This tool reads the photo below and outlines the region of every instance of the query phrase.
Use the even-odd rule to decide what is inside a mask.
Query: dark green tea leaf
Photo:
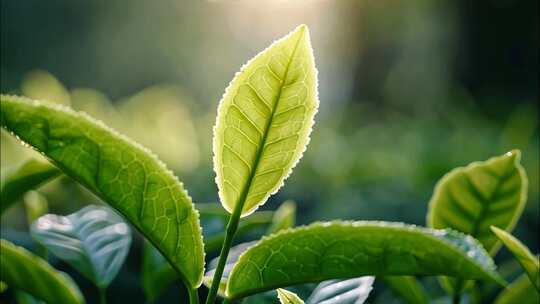
[[[489,280],[503,284],[503,280],[495,271],[494,263],[479,243],[471,237],[452,230],[436,230],[397,223],[361,221],[359,222],[340,222],[318,223],[308,226],[284,231],[266,238],[249,248],[239,259],[233,268],[229,276],[226,292],[227,297],[235,299],[263,291],[296,284],[322,281],[332,279],[343,279],[368,275],[379,276],[404,275],[445,275],[468,279]]]
[[[22,290],[37,298],[49,303],[68,304],[75,303],[73,304],[85,303],[84,299],[78,288],[69,276],[53,268],[44,260],[24,249],[2,239],[0,242],[0,268],[1,280],[7,283],[9,287]]]
[[[65,173],[80,182],[123,215],[155,245],[178,272],[181,279],[189,286],[196,287],[201,284],[204,271],[204,253],[201,230],[198,215],[189,196],[177,178],[148,150],[81,112],[75,112],[68,108],[45,102],[35,101],[24,98],[1,95],[1,123],[2,127],[47,156]]]

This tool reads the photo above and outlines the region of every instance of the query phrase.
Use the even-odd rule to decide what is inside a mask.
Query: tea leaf
[[[70,264],[100,288],[107,287],[117,274],[121,267],[129,251],[131,240],[130,228],[125,224],[121,218],[106,207],[94,206],[90,205],[68,216],[60,216],[52,214],[46,214],[33,223],[31,227],[31,233],[32,237],[59,258]]]
[[[342,303],[361,304],[366,301],[373,287],[372,286],[375,278],[371,276],[367,276],[345,280],[331,280],[320,283],[312,293],[307,302],[309,304],[323,304]]]
[[[60,170],[46,163],[33,159],[29,159],[18,167],[17,168],[2,172],[2,181],[0,191],[0,215],[11,206],[28,191],[37,188],[42,184],[60,175]]]
[[[232,213],[235,208],[241,208],[241,215],[245,216],[253,212],[283,185],[284,181],[301,157],[308,143],[318,105],[316,69],[307,26],[301,25],[288,35],[277,41],[249,61],[234,78],[226,90],[218,109],[218,114],[214,131],[214,167],[220,200],[226,210]]]
[[[436,230],[397,223],[361,221],[359,222],[341,222],[317,223],[299,228],[287,230],[263,239],[244,253],[235,265],[230,274],[226,291],[227,297],[235,299],[266,290],[297,284],[311,282],[318,282],[331,279],[340,279],[370,275],[378,276],[399,275],[445,275],[468,279],[477,279],[494,281],[500,283],[504,282],[495,271],[495,266],[489,256],[477,241],[470,237],[451,230]]]
[[[194,287],[201,285],[204,265],[204,252],[198,214],[194,208],[190,198],[179,181],[151,152],[81,112],[76,112],[64,107],[45,102],[34,101],[24,98],[1,95],[1,126],[47,156],[64,172],[84,185],[121,213],[157,247],[178,272],[185,284]]]
[[[47,262],[23,248],[2,239],[0,242],[0,257],[1,280],[7,283],[10,288],[23,290],[31,295],[48,303],[60,303],[64,304],[85,302],[78,288],[69,276],[51,267]]]
[[[395,293],[404,299],[407,303],[414,304],[421,304],[428,303],[428,297],[423,287],[414,276],[387,276],[382,278]]]
[[[538,304],[540,301],[540,296],[533,285],[528,277],[524,274],[519,277],[513,282],[497,296],[493,303],[498,304]]]
[[[524,170],[520,164],[520,150],[514,150],[501,156],[495,157],[483,162],[474,162],[466,167],[456,168],[442,178],[437,184],[430,202],[427,220],[428,226],[435,228],[452,228],[470,235],[479,240],[487,251],[494,254],[499,247],[497,238],[490,231],[490,226],[495,225],[508,231],[512,230],[523,210],[526,201],[527,179]]]
[[[533,255],[528,248],[517,239],[513,236],[505,231],[493,226],[490,228],[493,232],[502,242],[515,257],[525,271],[532,283],[535,287],[540,293],[540,266],[538,258]]]
[[[279,288],[277,289],[278,297],[279,299],[281,304],[304,304],[304,301],[298,297],[295,293],[288,291],[284,289]]]

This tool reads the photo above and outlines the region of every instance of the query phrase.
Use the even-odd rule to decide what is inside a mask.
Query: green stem
[[[223,304],[229,304],[233,302],[230,300],[231,299],[225,298],[222,303]]]
[[[453,304],[459,304],[461,300],[461,294],[459,293],[455,293],[453,296]]]
[[[255,156],[254,163],[249,176],[247,186],[244,187],[235,206],[228,223],[225,239],[221,250],[217,267],[208,296],[206,300],[206,304],[214,304],[220,282],[233,239],[238,227],[242,210],[247,199],[251,184],[256,174],[258,165],[263,155],[263,145],[260,145]],[[262,135],[261,143],[265,143],[269,133],[270,127],[274,118],[279,100],[283,91],[283,84],[280,88],[272,108],[271,115],[265,126]],[[292,52],[292,55],[285,68],[285,72],[283,78],[285,80],[288,74],[291,62],[292,62],[300,41],[299,38]]]
[[[100,300],[99,303],[101,304],[105,304],[107,303],[106,296],[106,287],[98,287],[99,292],[99,296]]]
[[[238,227],[243,204],[241,204],[240,207],[237,206],[230,217],[228,222],[227,227],[225,238],[220,254],[217,267],[213,277],[212,284],[208,296],[206,300],[206,304],[211,304],[215,302],[216,297],[219,286],[223,273],[226,262],[232,243],[233,239]]]
[[[199,304],[199,300],[198,291],[196,288],[188,287],[187,286],[187,290],[189,297],[190,304]]]

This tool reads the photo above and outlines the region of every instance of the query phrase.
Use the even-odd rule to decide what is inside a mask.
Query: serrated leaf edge
[[[399,229],[404,229],[411,231],[420,232],[429,237],[446,245],[447,247],[455,252],[462,254],[464,252],[453,243],[445,239],[434,237],[438,234],[442,234],[451,233],[462,237],[475,244],[482,254],[489,258],[490,256],[480,243],[480,242],[470,236],[456,230],[450,228],[442,229],[437,229],[399,222],[375,221],[346,221],[337,220],[325,222],[321,221],[306,225],[298,226],[294,228],[288,228],[268,236],[264,236],[257,242],[245,250],[239,257],[237,262],[230,272],[229,279],[235,271],[238,264],[251,249],[255,247],[260,246],[267,242],[286,234],[309,230],[313,228],[320,228],[338,225],[342,227],[389,227]],[[496,271],[496,266],[490,258],[487,266],[482,265],[467,255],[464,255],[465,258],[481,269],[487,268],[491,279],[504,286],[508,284]],[[230,297],[227,284],[226,294],[229,299]]]
[[[245,213],[241,212],[241,217],[248,216],[254,212],[267,201],[269,197],[279,191],[302,157],[307,148],[311,139],[310,135],[312,131],[315,121],[315,117],[318,112],[320,103],[318,89],[318,71],[316,67],[314,55],[308,28],[305,24],[301,24],[288,34],[281,38],[276,40],[245,63],[235,75],[226,88],[219,102],[217,109],[217,118],[222,113],[226,97],[232,92],[233,85],[249,65],[275,45],[289,38],[299,30],[303,30],[307,33],[306,37],[311,61],[313,66],[315,79],[315,106],[312,119],[306,123],[311,126],[305,131],[307,135],[304,142],[300,142],[296,145],[302,145],[302,149],[295,152],[295,158],[289,170],[284,173],[280,183],[278,183],[261,199],[259,203],[252,207],[250,211]],[[219,131],[222,127],[219,119],[216,119],[216,123],[213,128],[213,170],[216,175],[215,182],[218,188],[218,194],[223,206],[229,213],[233,213],[225,203],[225,196],[223,192],[220,188],[221,180],[218,173],[221,162],[217,156],[220,153],[217,149],[216,139]]]
[[[5,94],[0,94],[0,100],[4,99],[8,99],[33,105],[34,106],[44,106],[88,121],[94,124],[115,136],[120,140],[131,145],[136,149],[146,154],[159,165],[160,168],[180,186],[181,190],[185,193],[186,197],[191,204],[194,211],[199,228],[201,230],[203,262],[203,268],[195,287],[198,287],[202,284],[205,267],[204,263],[205,259],[204,241],[204,237],[202,233],[202,227],[200,223],[200,215],[194,204],[192,199],[184,185],[172,171],[160,160],[156,154],[149,149],[125,135],[115,130],[107,125],[102,121],[93,117],[82,111],[76,111],[69,107],[59,104],[47,101],[37,100],[21,96]],[[6,130],[25,146],[33,149],[45,157],[51,162],[61,168],[56,162],[47,157],[45,154],[23,140],[11,131],[4,128]],[[179,273],[180,277],[184,279],[187,285],[189,281],[179,269],[166,256],[153,241],[147,238],[152,244]],[[129,218],[119,210],[114,209],[130,222]],[[72,178],[77,180],[80,184],[87,185],[84,182],[70,176]],[[144,235],[144,232],[134,225],[133,226]],[[94,189],[97,191],[100,189]]]

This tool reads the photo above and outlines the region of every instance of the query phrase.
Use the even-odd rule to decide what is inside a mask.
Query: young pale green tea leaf
[[[42,184],[60,175],[61,171],[49,164],[34,159],[30,159],[25,162],[16,168],[9,168],[2,172],[2,180],[0,190],[0,215],[11,206],[28,191],[37,188]]]
[[[301,157],[308,143],[318,105],[317,76],[308,30],[305,25],[301,25],[288,35],[277,41],[249,61],[234,78],[227,89],[219,105],[218,114],[214,131],[214,167],[221,203],[231,214],[235,208],[241,208],[241,215],[246,216],[255,210],[283,185],[284,181]]]
[[[278,298],[281,304],[304,304],[304,302],[299,296],[294,293],[284,289],[278,288],[277,290]]]
[[[60,216],[52,214],[46,214],[33,223],[31,227],[31,236],[57,257],[67,262],[100,288],[107,287],[117,274],[121,267],[129,251],[131,240],[131,233],[127,224],[123,222],[122,218],[106,207],[90,205],[68,216]]]
[[[365,302],[373,288],[372,286],[375,278],[371,276],[362,277],[344,280],[332,280],[321,282],[312,293],[307,301],[308,304],[327,304],[340,303],[361,304]]]
[[[266,234],[270,234],[278,232],[278,231],[294,227],[296,219],[296,203],[291,200],[287,200],[278,208],[274,214],[271,226],[268,229]]]
[[[341,279],[369,275],[380,276],[403,275],[445,275],[468,279],[488,280],[500,283],[504,282],[495,271],[495,264],[479,243],[471,237],[452,230],[436,230],[398,223],[361,221],[359,222],[340,222],[318,223],[308,226],[284,231],[266,238],[250,248],[241,256],[230,273],[226,293],[229,298],[235,299],[266,290],[297,284],[311,282],[318,282],[331,279]]]
[[[80,182],[123,215],[155,245],[178,272],[182,280],[189,286],[199,286],[202,282],[202,277],[204,270],[204,251],[198,213],[194,208],[191,199],[178,180],[151,152],[81,112],[76,112],[64,107],[45,102],[34,101],[24,98],[1,95],[1,123],[2,127],[47,156],[65,173]]]
[[[493,232],[502,242],[515,257],[519,263],[523,268],[534,286],[540,293],[540,264],[538,258],[533,255],[528,248],[517,239],[513,236],[507,232],[496,227],[492,226],[491,229]]]
[[[414,276],[386,276],[382,278],[385,283],[392,289],[392,291],[402,298],[406,303],[413,304],[425,304],[429,303],[428,296],[422,285],[418,281]]]
[[[83,297],[79,289],[69,276],[53,268],[44,260],[24,249],[2,239],[0,242],[0,279],[8,284],[9,288],[19,289],[24,291],[37,298],[49,303],[72,304],[70,303],[79,304],[85,302]]]
[[[430,202],[427,219],[428,226],[435,228],[451,228],[472,236],[480,241],[488,252],[494,254],[499,247],[497,239],[490,231],[490,225],[501,227],[505,230],[511,231],[521,214],[525,205],[527,188],[527,179],[524,170],[520,164],[520,150],[513,150],[501,156],[495,157],[483,162],[474,162],[466,167],[456,168],[442,178],[437,184]]]
[[[523,274],[510,284],[496,297],[493,303],[496,304],[536,304],[540,303],[540,296],[539,294],[531,282],[527,275]]]

